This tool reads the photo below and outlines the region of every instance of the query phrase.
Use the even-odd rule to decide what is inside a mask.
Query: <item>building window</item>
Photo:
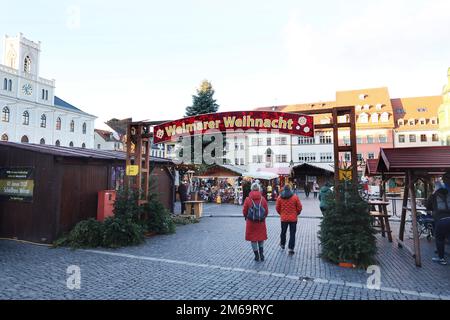
[[[2,111],[2,122],[9,122],[10,120],[10,111],[8,107],[4,107]]]
[[[408,119],[408,124],[411,125],[415,125],[415,119],[410,119],[409,121]]]
[[[420,125],[425,125],[426,124],[426,120],[423,118],[422,117],[419,121]]]
[[[362,138],[363,137],[357,137],[357,144],[362,144],[363,143]]]
[[[101,145],[99,143],[97,146],[97,149],[101,149]]]
[[[350,162],[351,160],[351,153],[347,152],[344,154],[344,159],[346,162]]]
[[[23,123],[23,125],[29,125],[29,115],[28,111],[24,111],[22,115]]]
[[[350,145],[350,137],[348,136],[344,136],[343,139],[344,144],[346,145]]]
[[[45,145],[45,140],[46,139],[42,138],[41,137],[40,142],[41,145]]]
[[[417,111],[420,112],[427,112],[427,108],[421,107],[423,108],[417,108]]]
[[[271,146],[272,139],[271,138],[267,138],[266,140],[267,146]]]
[[[26,56],[24,60],[24,72],[29,73],[31,72],[31,58],[28,56]]]
[[[308,137],[299,136],[298,139],[298,144],[301,145],[310,145],[314,144],[314,138]]]
[[[22,143],[29,143],[29,139],[25,134],[23,137],[22,135],[21,142]]]
[[[381,111],[383,106],[383,104],[377,104],[376,106],[376,110],[379,111]]]
[[[368,114],[364,113],[361,113],[358,119],[360,123],[368,123]]]
[[[416,135],[411,134],[410,136],[409,134],[409,142],[414,143],[416,142]]]
[[[41,119],[40,127],[42,128],[46,128],[46,115],[44,114],[42,114]]]
[[[421,142],[427,142],[427,138],[426,134],[421,134],[420,136]]]
[[[430,120],[432,125],[436,125],[437,123],[437,119],[435,118],[431,118]]]
[[[378,113],[375,113],[371,115],[371,122],[374,123],[378,123],[379,119],[379,117]]]
[[[403,126],[404,124],[404,120],[402,119],[400,119],[397,121],[398,125],[399,126]]]
[[[41,99],[44,100],[45,98],[45,91],[43,88],[41,94]]]
[[[276,137],[275,140],[275,144],[278,145],[287,145],[287,138],[285,137]]]
[[[244,158],[240,158],[240,165],[243,166],[245,165],[245,161]]]
[[[48,100],[48,90],[46,90],[45,93],[45,100]]]
[[[434,142],[438,142],[439,140],[439,135],[437,134],[432,134],[432,141]]]
[[[314,153],[299,153],[299,160],[301,163],[314,162],[316,161],[316,154]]]
[[[56,123],[56,130],[61,130],[61,119],[62,118],[58,117]]]
[[[12,91],[12,81],[11,78],[8,82],[8,91]]]
[[[82,133],[85,134],[86,134],[87,128],[87,127],[86,123],[83,123],[82,128]]]
[[[279,163],[286,163],[287,161],[287,155],[276,155],[276,162]]]
[[[245,148],[244,143],[240,143],[240,150],[244,150]]]
[[[387,143],[387,135],[381,134],[379,136],[379,143]]]
[[[239,165],[239,158],[235,158],[235,165]]]
[[[332,162],[333,160],[333,158],[332,153],[320,153],[320,162]]]
[[[367,138],[367,144],[373,144],[374,142],[374,137],[372,135],[368,135]]]
[[[262,163],[263,159],[263,156],[261,155],[253,155],[253,163]]]
[[[70,132],[74,132],[75,125],[74,120],[71,120],[70,125]]]
[[[69,144],[69,147],[73,147],[74,145],[75,144],[71,141]]]
[[[405,143],[405,135],[402,134],[398,136],[398,142],[401,143]]]
[[[332,139],[331,135],[321,135],[320,138],[320,144],[332,144]]]
[[[361,153],[357,153],[357,161],[362,161],[363,159],[363,157]]]
[[[5,78],[4,79],[3,89],[6,90],[8,89],[8,80],[9,79]]]
[[[55,144],[56,146],[60,146],[60,141],[58,140],[56,140]]]
[[[1,141],[8,141],[9,139],[9,138],[7,134],[3,134],[1,137]]]
[[[380,121],[385,123],[386,122],[390,121],[389,120],[389,113],[385,112],[381,114]]]
[[[252,145],[255,146],[262,146],[263,144],[263,139],[261,138],[253,138],[252,141]]]
[[[375,159],[374,153],[370,152],[372,153],[368,153],[368,159]]]

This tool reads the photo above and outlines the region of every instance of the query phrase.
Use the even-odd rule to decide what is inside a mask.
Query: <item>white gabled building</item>
[[[36,43],[27,39],[20,33],[17,37],[4,37],[3,61],[0,65],[0,139],[6,141],[79,147],[94,148],[94,121],[96,117],[84,112],[67,102],[55,96],[55,80],[44,79],[39,76],[40,60],[40,42]]]

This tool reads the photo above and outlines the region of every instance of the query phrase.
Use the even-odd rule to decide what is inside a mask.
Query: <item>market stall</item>
[[[193,176],[192,183],[192,191],[198,194],[198,199],[205,202],[224,203],[242,204],[242,190],[241,183],[243,170],[232,166],[224,165],[216,165],[209,167],[205,172],[198,172]]]

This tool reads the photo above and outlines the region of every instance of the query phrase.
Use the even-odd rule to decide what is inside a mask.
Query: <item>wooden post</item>
[[[352,149],[351,150],[352,172],[352,180],[355,185],[358,181],[358,175],[357,154],[357,146],[356,125],[356,116],[355,107],[350,107],[350,113],[349,117],[350,121],[350,141]]]
[[[416,266],[421,267],[421,261],[420,242],[417,225],[417,220],[416,199],[414,181],[412,177],[411,171],[408,171],[409,183],[409,191],[411,195],[411,200],[412,222],[413,233],[414,243],[414,247]]]
[[[404,235],[406,220],[407,207],[409,194],[409,177],[407,172],[405,175],[405,182],[404,195],[402,204],[401,219],[399,234],[399,239],[404,242]]]
[[[334,176],[336,187],[339,182],[339,139],[338,120],[338,116],[337,109],[333,107],[332,113],[333,129],[333,133],[334,153],[334,164],[335,168]]]

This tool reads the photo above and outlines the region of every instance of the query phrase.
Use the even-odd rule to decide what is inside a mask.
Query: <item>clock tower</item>
[[[23,37],[22,33],[20,33],[15,37],[10,37],[6,35],[4,41],[4,45],[3,64],[11,68],[18,70],[19,74],[24,75],[28,78],[32,78],[37,79],[39,72],[40,53],[41,51],[40,47],[41,43],[39,42],[34,42]]]

